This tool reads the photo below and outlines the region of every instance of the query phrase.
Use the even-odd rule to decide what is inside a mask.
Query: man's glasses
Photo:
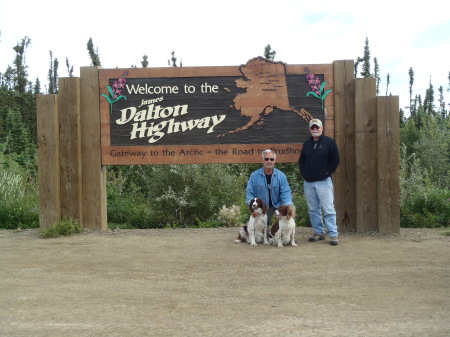
[[[265,161],[270,161],[268,160],[273,161],[276,159],[272,158],[264,158]]]
[[[311,130],[315,129],[319,129],[320,127],[316,125],[314,125],[310,127]]]

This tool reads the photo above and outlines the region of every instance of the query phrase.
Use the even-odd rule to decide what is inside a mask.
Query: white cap
[[[322,122],[318,119],[312,119],[311,121],[310,119],[309,126],[310,127],[314,126],[312,125],[318,125],[316,126],[322,127]]]

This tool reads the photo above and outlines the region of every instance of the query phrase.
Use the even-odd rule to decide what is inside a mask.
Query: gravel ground
[[[197,336],[378,336],[450,336],[450,237],[441,235],[441,231],[434,229],[404,229],[397,235],[343,233],[340,237],[340,245],[334,248],[325,242],[308,243],[311,228],[296,228],[297,247],[252,246],[233,243],[238,231],[237,227],[212,229],[114,230],[100,232],[86,231],[82,234],[52,239],[40,239],[38,230],[0,231],[0,336]]]

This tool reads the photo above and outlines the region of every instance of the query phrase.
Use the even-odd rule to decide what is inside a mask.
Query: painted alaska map
[[[245,125],[218,136],[221,137],[246,130],[254,125],[262,126],[265,122],[264,117],[270,114],[276,109],[286,111],[291,111],[297,114],[307,123],[314,117],[304,108],[296,109],[290,105],[287,85],[285,64],[282,62],[276,62],[265,59],[261,57],[257,57],[247,62],[245,66],[239,68],[244,77],[236,80],[236,86],[247,91],[237,95],[233,101],[235,109],[239,110],[241,115],[247,117],[248,121]]]

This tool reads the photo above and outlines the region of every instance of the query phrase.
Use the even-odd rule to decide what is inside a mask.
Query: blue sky
[[[431,80],[437,96],[438,87],[443,85],[446,103],[450,103],[448,74],[450,70],[450,18],[445,0],[376,1],[326,0],[319,1],[213,0],[129,0],[125,1],[111,0],[57,0],[0,0],[0,72],[4,72],[14,59],[13,47],[26,35],[32,40],[25,56],[32,82],[38,77],[43,85],[47,83],[50,49],[59,61],[59,76],[66,77],[66,56],[74,69],[74,76],[79,75],[79,68],[91,64],[85,45],[91,37],[99,53],[103,68],[139,66],[144,54],[149,55],[149,67],[166,67],[172,51],[185,66],[226,66],[243,64],[255,56],[263,55],[264,47],[269,43],[277,53],[275,59],[290,64],[308,64],[331,63],[335,60],[350,60],[363,55],[365,38],[368,38],[372,58],[377,57],[380,68],[380,95],[386,93],[386,76],[390,76],[389,93],[400,96],[400,108],[409,105],[409,83],[408,71],[411,66],[416,74],[412,94],[424,96]]]

